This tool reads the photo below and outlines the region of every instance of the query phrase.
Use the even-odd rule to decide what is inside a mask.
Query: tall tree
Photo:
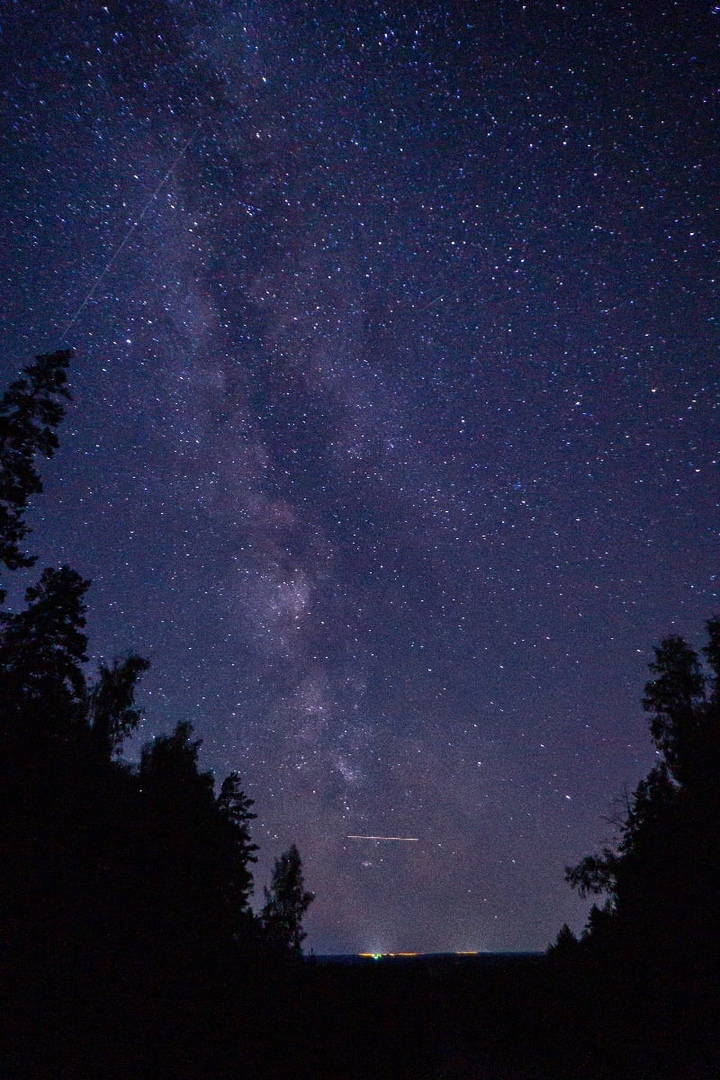
[[[265,904],[261,913],[261,922],[271,941],[295,955],[300,955],[302,942],[307,935],[302,927],[302,919],[314,898],[314,893],[305,891],[301,859],[296,845],[292,844],[290,848],[275,861],[270,889],[264,888]]]
[[[86,662],[87,637],[84,633],[86,607],[84,598],[90,583],[65,565],[58,569],[45,569],[38,583],[26,589],[27,608],[19,613],[0,613],[0,697],[3,703],[0,731],[4,737],[35,734],[48,740],[66,739],[86,726],[87,688],[82,665]]]
[[[73,355],[72,350],[63,350],[37,356],[34,363],[24,369],[22,377],[11,384],[0,400],[0,561],[10,570],[33,565],[35,558],[24,553],[20,546],[30,529],[23,518],[30,496],[42,492],[42,483],[35,465],[37,455],[51,457],[58,445],[56,430],[63,418],[65,410],[64,402],[70,398],[67,386],[67,367]],[[4,598],[5,592],[0,589],[0,603]]]
[[[657,750],[662,754],[665,766],[673,779],[682,786],[689,778],[686,774],[695,752],[695,736],[705,720],[706,680],[698,655],[681,637],[673,635],[663,640],[655,650],[656,659],[649,668],[657,677],[646,685],[643,706],[651,715],[650,731]]]
[[[710,671],[705,671],[698,654],[679,636],[666,637],[655,650],[655,661],[649,666],[655,677],[646,684],[643,706],[651,715],[650,733],[660,759],[631,795],[619,824],[618,841],[566,870],[567,881],[582,894],[606,894],[605,912],[592,911],[587,937],[608,939],[608,935],[635,941],[638,949],[659,950],[661,940],[667,956],[672,952],[682,966],[691,955],[698,959],[714,940],[720,946],[720,928],[712,884],[720,874],[720,620],[714,619],[707,623],[709,642],[703,651]]]
[[[719,1075],[720,1051],[716,1020],[720,1010],[720,915],[716,887],[720,873],[720,619],[707,622],[709,640],[703,652],[708,666],[680,636],[666,637],[656,649],[643,701],[659,760],[626,801],[616,842],[567,869],[567,880],[582,894],[606,894],[604,906],[593,905],[579,948],[563,953],[575,972],[577,993],[587,996],[584,1008],[604,1046],[613,1044],[612,1029],[626,1048],[634,1041],[637,1060],[654,1075],[689,1076]]]
[[[239,773],[233,772],[223,780],[216,802],[220,822],[221,836],[224,852],[223,859],[225,880],[223,891],[229,914],[237,932],[246,924],[250,915],[249,900],[253,892],[253,879],[251,865],[257,861],[258,846],[252,842],[250,834],[250,822],[257,817],[252,811],[253,801],[243,792]]]

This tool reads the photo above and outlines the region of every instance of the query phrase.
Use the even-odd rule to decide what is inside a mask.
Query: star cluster
[[[653,756],[639,702],[653,643],[673,631],[695,640],[718,606],[717,121],[718,14],[708,5],[441,3],[406,5],[175,0],[165,3],[67,1],[6,6],[2,17],[3,187],[0,252],[5,380],[38,351],[74,346],[73,404],[32,520],[42,561],[68,561],[93,582],[89,624],[98,657],[137,649],[150,657],[143,738],[189,719],[203,741],[203,762],[220,775],[237,768],[256,803],[261,882],[270,859],[296,840],[316,899],[307,922],[316,952],[544,948],[564,920],[581,926],[585,909],[563,883],[563,869],[607,835],[611,796],[646,773]],[[413,844],[349,840],[348,834],[418,836]]]

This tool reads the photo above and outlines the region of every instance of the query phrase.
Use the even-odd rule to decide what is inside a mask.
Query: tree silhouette
[[[0,400],[0,561],[9,569],[31,566],[36,559],[23,553],[19,545],[30,530],[24,520],[24,513],[30,496],[42,492],[41,479],[35,467],[35,460],[38,454],[50,458],[58,445],[56,429],[64,417],[64,401],[70,398],[67,386],[67,368],[73,353],[69,349],[37,356],[35,362],[24,369],[23,376],[11,384]],[[0,602],[4,598],[5,592],[0,589]]]
[[[711,672],[704,672],[699,656],[680,636],[667,637],[655,650],[655,660],[649,668],[657,677],[646,684],[642,707],[651,714],[650,733],[661,759],[628,799],[625,816],[619,821],[620,837],[615,847],[605,846],[599,854],[586,856],[577,866],[566,869],[567,880],[583,895],[607,893],[611,910],[634,905],[637,892],[646,890],[654,859],[653,888],[661,887],[681,853],[666,850],[668,837],[683,824],[689,828],[691,819],[705,818],[717,802],[720,786],[720,619],[707,622],[709,642],[704,651]],[[702,841],[690,833],[683,846],[685,857]]]
[[[179,930],[196,938],[201,932],[201,922],[211,914],[204,908],[211,886],[209,882],[212,845],[207,843],[216,810],[212,773],[199,771],[198,763],[199,740],[192,740],[192,726],[188,723],[179,723],[172,734],[158,737],[143,748],[138,773],[139,790],[142,800],[140,810],[145,830],[144,848],[146,909],[154,924],[170,938]]]
[[[233,928],[236,935],[246,928],[251,915],[249,900],[253,893],[254,885],[250,864],[256,863],[258,846],[250,840],[250,822],[257,817],[251,810],[254,801],[247,797],[242,789],[239,774],[233,772],[223,780],[216,802],[219,819],[219,840],[223,849],[223,864],[225,868],[225,880],[223,886],[224,900],[235,924]]]
[[[669,774],[680,786],[693,778],[686,774],[695,750],[695,736],[706,717],[706,680],[697,654],[679,635],[665,638],[655,650],[656,659],[649,668],[657,677],[646,685],[643,707],[652,714],[650,729],[653,741],[662,755]]]
[[[257,847],[251,840],[249,826],[255,816],[251,811],[252,801],[244,793],[236,772],[225,778],[216,797],[213,774],[198,769],[199,740],[193,739],[191,725],[181,722],[172,734],[159,737],[143,748],[138,775],[142,818],[145,830],[144,853],[147,863],[143,878],[143,905],[153,925],[162,926],[167,939],[176,934],[187,951],[194,941],[199,949],[224,943],[226,947],[252,932],[249,900],[253,890],[252,865]]]
[[[679,636],[666,637],[656,649],[651,669],[655,678],[646,684],[643,706],[650,715],[650,733],[660,759],[626,802],[617,841],[565,871],[568,882],[582,894],[606,894],[605,904],[593,906],[580,945],[582,980],[588,975],[587,961],[591,957],[598,1001],[596,1012],[606,1023],[632,1030],[643,1057],[656,1056],[659,1070],[669,1068],[674,1055],[677,1076],[696,1075],[692,1065],[720,1059],[716,1022],[720,1001],[720,910],[717,903],[717,882],[720,878],[720,619],[707,622],[708,642],[703,651],[706,662]]]
[[[135,704],[135,691],[141,675],[148,670],[150,665],[148,660],[136,654],[132,654],[121,661],[116,659],[109,667],[101,663],[98,681],[92,689],[89,698],[89,716],[95,745],[100,756],[108,760],[118,753],[125,738],[134,731],[140,720],[140,711]]]
[[[288,850],[275,861],[270,889],[264,888],[265,904],[261,913],[261,921],[271,941],[294,955],[300,955],[302,942],[307,935],[302,928],[302,919],[314,898],[314,893],[305,891],[301,859],[296,845],[292,844]]]
[[[26,589],[27,608],[19,613],[0,613],[0,696],[3,702],[0,730],[3,740],[68,740],[86,725],[87,687],[82,665],[86,660],[87,637],[84,633],[86,608],[84,598],[90,583],[66,566],[58,569],[45,569],[38,583]]]

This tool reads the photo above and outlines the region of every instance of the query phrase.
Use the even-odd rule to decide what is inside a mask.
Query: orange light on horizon
[[[361,958],[371,959],[394,958],[406,958],[426,956],[433,956],[434,954],[429,954],[406,951],[398,952],[363,952],[356,955]],[[480,950],[456,950],[451,954],[440,954],[443,955],[470,956],[477,956],[481,955]]]
[[[406,957],[414,957],[424,955],[414,952],[389,952],[387,953],[361,953],[357,954],[359,957],[364,958],[379,959],[383,958]]]

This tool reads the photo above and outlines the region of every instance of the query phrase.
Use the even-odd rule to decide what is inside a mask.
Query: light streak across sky
[[[418,842],[419,838],[411,837],[387,836],[348,835],[346,839],[359,840],[388,841],[411,842]]]

